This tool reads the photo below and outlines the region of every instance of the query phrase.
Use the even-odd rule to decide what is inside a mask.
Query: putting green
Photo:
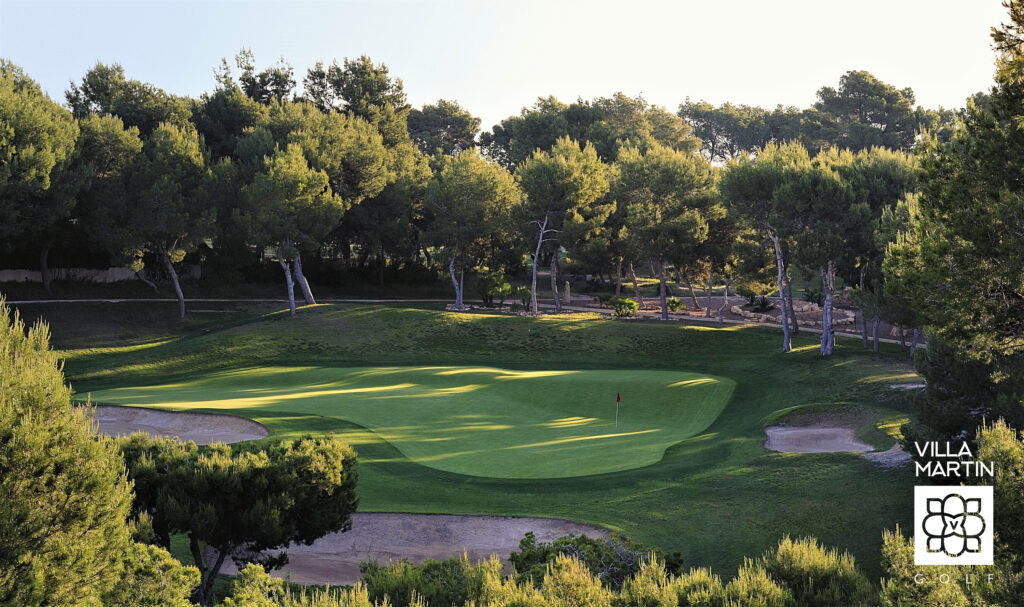
[[[625,470],[659,462],[668,446],[702,432],[718,417],[730,398],[735,385],[731,379],[683,372],[638,370],[586,370],[517,371],[485,367],[263,367],[204,375],[188,381],[163,385],[115,388],[91,393],[94,403],[147,406],[177,410],[209,410],[234,413],[258,420],[274,432],[275,416],[262,416],[261,411],[331,417],[347,420],[368,428],[398,448],[410,460],[442,470],[474,476],[504,478],[560,478]],[[621,394],[618,426],[615,422],[616,395]]]

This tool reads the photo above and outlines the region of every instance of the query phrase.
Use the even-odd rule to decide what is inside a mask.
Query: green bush
[[[919,567],[914,564],[914,547],[912,542],[904,538],[897,527],[895,532],[885,531],[883,535],[882,562],[887,578],[882,580],[881,603],[882,607],[901,607],[907,605],[939,605],[945,607],[978,607],[991,604],[978,594],[984,584],[976,583],[986,578],[980,568],[961,566],[931,566]],[[965,574],[969,574],[976,582],[969,587],[964,584]],[[943,584],[939,577],[944,575],[949,582]]]
[[[547,571],[548,566],[561,556],[571,556],[578,559],[609,588],[617,590],[631,577],[638,573],[645,561],[653,559],[665,564],[670,573],[677,573],[682,565],[679,553],[665,554],[658,548],[620,539],[591,538],[584,535],[570,535],[561,537],[549,543],[538,542],[532,532],[526,534],[520,542],[518,551],[512,553],[509,558],[518,575],[518,581],[539,585]]]
[[[486,576],[496,570],[500,573],[501,565],[496,561],[482,562],[474,565],[464,556],[440,561],[427,559],[422,565],[415,565],[406,560],[382,566],[375,561],[368,561],[360,564],[361,580],[366,587],[370,599],[375,602],[383,602],[386,598],[393,607],[406,607],[414,604],[419,596],[430,606],[463,605],[468,602],[478,600],[482,593]]]
[[[499,302],[503,304],[506,298],[512,294],[513,289],[511,285],[500,272],[486,271],[477,275],[473,282],[473,288],[486,305],[493,305],[495,298],[499,298]]]
[[[285,587],[285,582],[279,578],[272,578],[259,564],[250,564],[240,571],[233,584],[232,597],[224,600],[223,607],[384,607],[369,598],[366,588],[360,584],[351,589],[308,590],[300,588],[292,591]]]
[[[749,301],[753,311],[759,313],[765,313],[775,308],[775,306],[767,296],[756,295]]]
[[[720,607],[724,604],[725,590],[720,578],[712,573],[710,569],[704,568],[694,568],[689,573],[681,575],[674,580],[674,587],[679,607]]]
[[[767,573],[774,579],[788,587],[798,605],[810,607],[854,607],[874,604],[876,596],[870,581],[856,568],[853,557],[847,553],[840,553],[834,549],[826,549],[811,537],[794,541],[785,536],[774,550],[768,551],[761,560]]]
[[[528,308],[531,303],[531,289],[527,286],[519,286],[514,288],[514,293],[524,309]]]
[[[671,297],[667,299],[667,305],[669,310],[673,312],[677,312],[681,310],[685,309],[685,304],[680,300],[676,297]]]
[[[618,318],[632,317],[638,310],[640,305],[635,301],[625,297],[615,297],[609,300],[609,304],[613,309],[613,315]]]
[[[40,323],[27,330],[17,314],[12,315],[0,296],[0,509],[0,605],[34,606],[39,605],[188,605],[187,598],[198,579],[198,570],[183,566],[163,550],[134,542],[128,520],[133,494],[115,443],[109,438],[97,436],[88,410],[71,406],[71,389],[65,384],[59,355],[50,349],[48,328]]]
[[[546,573],[541,584],[541,592],[544,598],[544,604],[550,607],[611,607],[612,593],[603,586],[601,582],[586,565],[576,558],[564,555],[558,555],[553,562],[548,564]]]
[[[817,288],[808,286],[805,291],[803,300],[814,303],[820,307],[824,304],[825,294]]]
[[[635,606],[640,607],[674,607],[678,605],[679,601],[675,580],[660,561],[653,554],[641,564],[638,572],[632,577],[625,581],[619,593],[613,600],[613,604],[617,607]]]
[[[791,592],[785,587],[772,578],[761,564],[756,564],[748,560],[733,579],[725,586],[725,604],[748,607],[796,607],[800,604],[795,603]]]

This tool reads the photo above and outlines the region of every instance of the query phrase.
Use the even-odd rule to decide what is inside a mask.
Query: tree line
[[[486,272],[519,277],[529,268],[531,310],[537,313],[537,268],[546,265],[555,307],[566,256],[575,271],[614,278],[616,296],[621,293],[624,271],[637,283],[634,264],[646,265],[659,280],[662,317],[667,317],[666,273],[762,295],[780,292],[785,324],[798,330],[791,300],[791,267],[820,278],[826,327],[837,280],[858,287],[876,328],[883,314],[905,316],[893,297],[882,302],[880,263],[886,244],[906,227],[908,198],[916,192],[917,161],[906,153],[928,139],[947,138],[958,113],[913,107],[913,92],[880,82],[866,72],[847,72],[837,89],[822,87],[817,105],[806,110],[713,106],[685,101],[676,114],[622,94],[569,104],[548,97],[477,136],[480,121],[454,102],[442,100],[415,110],[408,104],[402,82],[367,57],[308,68],[299,94],[293,68],[283,61],[257,72],[251,52],[242,50],[231,67],[225,59],[215,71],[216,90],[197,99],[178,97],[126,76],[120,66],[98,64],[65,92],[66,109],[48,98],[23,70],[8,62],[0,64],[3,119],[13,134],[6,143],[0,214],[8,255],[36,249],[44,287],[50,290],[49,252],[56,246],[101,250],[116,263],[128,266],[156,290],[155,277],[165,275],[185,316],[185,298],[178,275],[182,260],[200,262],[230,283],[246,267],[279,264],[293,315],[296,287],[307,304],[316,303],[306,268],[375,266],[380,282],[395,268],[425,267],[451,279],[457,307],[462,307],[466,274]],[[821,352],[833,350],[827,330]]]

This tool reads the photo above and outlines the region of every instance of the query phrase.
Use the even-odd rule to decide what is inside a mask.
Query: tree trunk
[[[306,305],[315,305],[316,303],[307,280],[306,279],[303,273],[300,253],[297,250],[293,263],[293,272],[295,280],[303,294]]]
[[[881,319],[876,317],[873,321],[872,326],[872,333],[873,351],[877,353],[880,347],[879,336],[879,328],[881,323]]]
[[[464,267],[460,267],[459,277],[458,294],[458,306],[460,310],[463,308],[464,284]],[[492,299],[493,302],[493,296]]]
[[[713,276],[713,272],[709,267],[709,272],[707,284],[707,293],[706,291],[707,306],[705,314],[706,318],[710,318],[712,314],[712,289],[714,274]]]
[[[862,337],[862,344],[864,349],[868,349],[869,347],[867,328],[866,317],[862,308],[859,312],[861,329]]]
[[[201,584],[193,591],[193,597],[196,602],[201,605],[208,605],[213,597],[213,591],[217,576],[223,565],[227,556],[227,550],[217,550],[218,555],[216,560],[212,566],[207,566],[204,553],[197,540],[190,536],[190,549],[195,563],[200,572],[201,578]]]
[[[541,250],[548,220],[546,215],[539,229],[537,243],[533,257],[531,285],[531,313],[534,317],[538,315],[538,307],[536,294],[537,286],[537,275],[539,255]]]
[[[277,252],[278,254],[278,260],[284,272],[290,313],[291,316],[296,316],[296,310],[294,292],[294,284],[292,278],[292,274],[289,263],[283,254],[283,249],[280,245]]]
[[[898,328],[898,332],[899,336],[901,352],[906,351],[906,345],[905,332],[904,328],[901,324]]]
[[[558,250],[557,248],[553,251],[550,263],[550,275],[551,289],[555,307],[555,313],[562,313],[562,303],[559,297],[557,285],[558,265]]]
[[[201,580],[200,584],[193,592],[192,600],[201,605],[208,605],[212,598],[214,584],[227,555],[226,551],[218,550],[218,557],[213,566],[208,566],[204,553],[196,537],[189,535],[189,548],[195,565],[200,572]]]
[[[659,271],[658,275],[659,279],[659,293],[661,309],[661,320],[668,320],[668,312],[666,288],[666,272],[664,262],[665,261],[659,260]]]
[[[622,257],[619,257],[617,262],[616,269],[616,276],[615,297],[621,297],[622,277],[622,265],[623,261]]]
[[[631,278],[633,285],[634,293],[640,309],[646,309],[645,304],[638,285],[638,281],[637,277],[635,273],[634,267],[631,261],[629,265],[629,270]]]
[[[786,296],[785,301],[788,307],[790,324],[793,335],[799,333],[799,326],[797,316],[796,316],[792,293],[792,284],[788,276],[785,276],[786,286]]]
[[[455,292],[455,308],[460,311],[463,308],[462,295],[460,283],[456,277],[455,266],[455,255],[454,252],[448,266],[451,279]]]
[[[919,341],[920,333],[920,329],[915,327],[912,333],[912,339],[909,352],[909,355],[912,361],[915,356],[917,346]]]
[[[385,250],[382,244],[379,251],[379,263],[380,267],[379,272],[379,282],[380,286],[384,286],[385,265],[386,267]]]
[[[152,281],[145,277],[144,273],[145,269],[144,268],[136,272],[136,276],[145,284],[152,288],[155,294],[160,294],[159,290],[155,282]]]
[[[357,265],[360,270],[364,269],[369,256],[370,252],[368,247],[362,246],[360,252],[360,254],[357,260]]]
[[[822,356],[829,356],[833,354],[834,348],[833,311],[834,277],[835,268],[833,263],[830,259],[824,268],[819,268],[819,273],[824,294],[824,304],[822,308],[822,331],[820,352]]]
[[[684,278],[688,286],[691,297],[695,310],[700,310],[701,307],[698,300],[693,287],[693,283],[689,275],[684,275]]]
[[[728,307],[729,301],[729,287],[732,281],[730,279],[726,279],[723,281],[724,285],[724,297],[723,304],[719,307],[717,316],[719,324],[724,324],[723,311]]]
[[[179,318],[184,319],[186,315],[185,302],[182,290],[179,283],[178,276],[169,257],[169,253],[166,249],[162,249],[161,252],[165,268],[170,277],[178,300],[179,308]]]
[[[769,238],[772,242],[776,258],[780,296],[784,293],[785,273],[783,256],[779,237],[775,231],[769,227]],[[790,330],[787,311],[784,300],[780,304],[781,314],[781,323],[783,331],[783,337],[782,352],[789,352],[791,349],[791,343]]]
[[[46,239],[42,245],[40,255],[40,268],[42,284],[44,289],[47,294],[51,294],[51,277],[48,264],[48,256],[53,243],[52,239]]]

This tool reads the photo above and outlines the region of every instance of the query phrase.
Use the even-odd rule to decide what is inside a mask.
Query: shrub
[[[680,300],[676,297],[671,297],[667,299],[667,305],[669,310],[673,312],[677,312],[685,308],[685,304]]]
[[[422,565],[415,565],[406,560],[382,566],[373,561],[360,563],[361,580],[365,585],[370,599],[376,602],[383,602],[385,597],[393,607],[406,607],[415,603],[417,597],[421,597],[428,605],[463,605],[470,601],[477,601],[482,594],[486,575],[499,572],[502,566],[496,561],[482,562],[474,565],[465,556],[439,561],[427,559]]]
[[[825,294],[817,288],[808,286],[805,291],[803,300],[814,303],[820,307],[824,304]]]
[[[977,581],[985,578],[975,567],[957,566],[935,566],[919,567],[914,564],[914,544],[902,536],[898,528],[895,532],[887,531],[883,532],[882,565],[888,577],[882,580],[881,603],[882,607],[900,607],[904,605],[940,605],[946,607],[964,607],[989,604],[977,597],[977,588],[985,585],[976,583],[969,587],[964,586],[964,574],[970,574]],[[944,574],[953,583],[941,583],[939,577]],[[916,580],[916,574],[923,574]]]
[[[541,591],[545,600],[544,604],[550,607],[611,607],[611,592],[604,588],[600,580],[592,574],[589,568],[577,558],[559,554],[553,562],[548,564],[546,573],[541,584]]]
[[[134,545],[127,519],[133,498],[116,445],[109,438],[97,437],[87,410],[72,407],[69,387],[65,384],[59,355],[50,349],[48,328],[40,323],[27,330],[17,314],[12,315],[0,297],[0,505],[0,605],[100,605],[105,594],[116,603],[125,595],[118,583],[166,588],[167,604],[180,604],[191,588],[187,587],[175,595],[173,588],[160,586],[148,573],[157,571],[174,577],[175,583],[188,584],[191,575],[165,553]],[[137,570],[124,564],[138,556]]]
[[[751,306],[754,312],[761,313],[765,313],[775,308],[775,306],[767,296],[755,295],[751,301]]]
[[[726,605],[731,605],[757,607],[796,607],[792,595],[788,589],[778,583],[772,578],[761,564],[756,564],[748,560],[733,579],[725,586]]]
[[[653,558],[664,564],[671,574],[680,570],[681,558],[679,553],[664,554],[659,548],[619,539],[590,538],[584,535],[567,535],[548,543],[538,542],[532,532],[526,534],[519,544],[519,551],[510,554],[510,561],[517,572],[519,581],[539,585],[547,570],[547,566],[561,556],[571,556],[578,559],[609,588],[618,589],[632,576],[639,572],[644,562]]]
[[[625,297],[615,297],[609,300],[609,304],[613,309],[613,315],[618,318],[631,317],[639,310],[639,304],[635,301]]]
[[[835,607],[871,605],[875,602],[875,595],[870,582],[856,567],[852,556],[847,553],[840,554],[837,550],[824,548],[813,538],[800,539],[795,541],[785,536],[775,549],[767,552],[761,560],[765,569],[770,576],[790,589],[797,604],[809,607]]]
[[[615,598],[613,602],[616,606],[657,607],[676,607],[679,603],[675,581],[667,571],[663,563],[652,554],[642,563],[638,572],[632,577],[625,581],[620,592]]]
[[[473,282],[473,288],[486,305],[492,305],[496,297],[502,304],[512,292],[512,286],[500,272],[486,271],[477,275]]]
[[[673,584],[676,594],[679,607],[719,607],[724,604],[725,590],[720,578],[712,573],[710,569],[704,568],[696,568],[674,579]]]
[[[365,587],[360,584],[351,589],[306,590],[300,587],[290,591],[283,580],[279,578],[272,578],[259,564],[250,564],[240,571],[233,584],[232,597],[224,600],[223,607],[379,607],[369,597]]]
[[[515,287],[514,294],[519,300],[524,309],[529,308],[531,301],[531,291],[530,287],[526,286],[519,286]]]

